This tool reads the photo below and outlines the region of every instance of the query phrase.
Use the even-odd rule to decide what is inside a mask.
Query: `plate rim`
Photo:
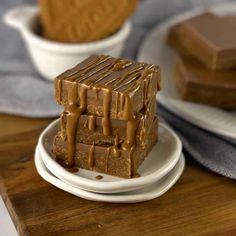
[[[93,180],[87,179],[83,177],[75,175],[65,170],[65,168],[58,164],[51,156],[44,147],[43,144],[44,137],[49,133],[51,129],[52,129],[59,124],[59,118],[47,126],[41,134],[37,145],[44,160],[47,158],[46,162],[51,166],[54,166],[54,171],[61,176],[62,176],[60,173],[63,173],[63,178],[64,180],[64,175],[70,184],[71,182],[75,182],[75,177],[77,181],[76,185],[80,187],[89,191],[98,192],[111,193],[115,191],[125,191],[136,186],[135,189],[140,188],[146,184],[150,184],[154,182],[163,176],[174,167],[178,160],[178,157],[182,151],[182,144],[179,138],[175,132],[170,128],[160,122],[159,121],[159,126],[162,126],[172,137],[175,141],[176,146],[176,150],[174,152],[172,160],[166,163],[163,168],[165,167],[164,172],[163,169],[161,174],[154,172],[149,175],[137,178],[129,179],[124,179],[118,180],[114,182],[100,182]],[[159,176],[159,178],[156,177]],[[55,170],[56,167],[56,172]]]
[[[163,106],[169,109],[169,110],[177,115],[186,121],[191,123],[203,129],[219,135],[234,139],[236,138],[236,134],[233,132],[229,132],[229,131],[224,129],[223,127],[217,126],[217,131],[215,125],[213,125],[210,121],[209,123],[205,122],[201,119],[197,119],[196,117],[191,117],[190,113],[188,113],[184,110],[179,108],[171,103],[170,103],[168,98],[162,99],[160,102],[160,96],[159,96],[158,100],[162,106]]]
[[[96,193],[80,189],[70,185],[55,177],[53,175],[47,168],[43,162],[42,157],[40,158],[40,152],[36,148],[34,160],[37,172],[44,180],[56,187],[64,191],[79,197],[89,200],[102,202],[121,203],[134,203],[148,201],[161,196],[173,187],[180,178],[185,168],[185,158],[182,152],[181,152],[175,167],[179,168],[174,172],[176,172],[174,176],[167,180],[163,180],[166,182],[165,185],[161,191],[149,193],[147,192],[138,194],[126,195],[116,195]],[[41,163],[45,166],[43,171],[39,164],[41,158]],[[152,184],[154,185],[162,180],[162,179]],[[168,175],[173,169],[167,173]]]

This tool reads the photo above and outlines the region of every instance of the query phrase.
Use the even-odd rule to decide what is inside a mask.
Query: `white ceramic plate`
[[[88,200],[104,202],[121,203],[134,203],[146,201],[156,198],[162,195],[170,189],[176,182],[180,177],[184,169],[185,163],[183,154],[181,154],[179,160],[172,170],[164,177],[153,184],[147,186],[141,189],[124,193],[109,194],[105,194],[95,193],[83,190],[70,185],[55,177],[46,167],[43,162],[40,152],[37,147],[35,155],[35,164],[38,172],[43,179],[55,186],[65,191],[77,196]]]
[[[131,179],[125,179],[103,174],[102,173],[103,179],[98,181],[96,178],[98,172],[80,169],[78,173],[72,173],[68,171],[56,162],[51,155],[53,138],[59,129],[59,121],[56,120],[46,128],[40,136],[38,146],[44,162],[48,169],[64,182],[65,182],[78,188],[93,192],[108,193],[123,192],[141,188],[146,185],[154,183],[168,173],[176,164],[179,158],[179,156],[182,150],[182,145],[179,139],[175,133],[164,125],[160,123],[159,134],[160,139],[138,170],[142,177]]]
[[[158,102],[184,119],[200,127],[218,134],[233,138],[236,138],[236,115],[235,111],[227,111],[213,107],[203,105],[189,102],[182,101],[176,89],[172,80],[173,66],[174,51],[169,48],[166,43],[166,36],[170,29],[175,24],[202,12],[204,10],[194,10],[177,16],[170,19],[157,26],[145,39],[139,53],[138,60],[160,65],[162,70],[162,81],[163,83],[162,90],[158,96]],[[232,4],[228,4],[218,5],[209,9],[211,11],[221,15],[236,14],[236,3]]]

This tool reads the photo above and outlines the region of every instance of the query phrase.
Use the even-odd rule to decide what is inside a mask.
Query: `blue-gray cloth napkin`
[[[5,113],[31,117],[53,117],[58,116],[62,109],[58,106],[54,100],[54,89],[52,83],[45,80],[40,77],[35,70],[28,56],[26,48],[22,39],[18,32],[7,27],[1,20],[0,25],[0,112]],[[159,111],[160,116],[177,132],[183,143],[184,149],[196,160],[204,166],[215,172],[230,178],[236,179],[236,141],[215,135],[199,128],[181,119],[164,108],[160,106]],[[133,31],[127,42],[123,55],[125,57],[135,59],[141,42],[149,30],[158,23],[175,14],[181,12],[197,7],[206,7],[212,4],[216,4],[219,2],[225,2],[225,0],[142,0],[138,9],[133,18]],[[30,3],[37,3],[32,0],[1,0],[0,7],[0,17],[4,14],[6,10],[18,5]]]

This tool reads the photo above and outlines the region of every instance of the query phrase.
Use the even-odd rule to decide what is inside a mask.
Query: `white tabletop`
[[[3,236],[18,236],[18,234],[13,223],[12,219],[11,219],[7,209],[5,205],[1,196],[0,197],[0,230],[0,235]]]

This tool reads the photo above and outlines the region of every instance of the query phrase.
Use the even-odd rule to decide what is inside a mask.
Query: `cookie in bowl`
[[[137,5],[137,0],[72,0],[39,0],[40,12],[40,16],[42,27],[42,35],[49,40],[70,43],[80,43],[91,42],[103,39],[117,32],[135,10]]]

